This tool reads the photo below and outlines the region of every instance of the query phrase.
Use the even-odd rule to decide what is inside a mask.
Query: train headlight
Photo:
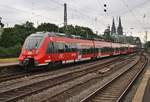
[[[31,50],[29,53],[28,51],[28,55],[32,55],[32,54]]]

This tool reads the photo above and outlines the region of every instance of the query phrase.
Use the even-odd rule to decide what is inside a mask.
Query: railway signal
[[[107,12],[107,4],[104,4],[104,12]]]

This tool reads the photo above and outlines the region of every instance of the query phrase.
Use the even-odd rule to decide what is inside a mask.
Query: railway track
[[[43,73],[48,71],[51,69],[45,70],[46,69],[42,70],[41,69],[39,70],[28,72],[27,72],[24,70],[20,70],[20,67],[17,65],[16,67],[18,68],[13,71],[11,71],[11,73],[4,75],[0,75],[0,82],[2,82],[15,79],[24,77],[38,74]],[[93,65],[91,64],[95,64],[100,62],[104,62],[108,59],[104,59],[102,60],[98,60],[94,62],[89,62],[84,64],[84,62],[82,63],[81,61],[77,66],[76,64],[74,65],[70,64],[72,65],[64,66],[67,67],[73,67],[71,66],[75,67],[79,67],[80,65],[80,67],[88,65],[87,66]],[[13,69],[14,69],[15,66],[12,66],[14,68],[12,68],[9,65],[10,68],[4,67],[5,68],[0,68],[2,69],[7,68],[7,70],[12,69]],[[114,57],[116,58],[111,58],[115,60],[111,60],[114,61],[118,59],[119,61],[119,57]],[[135,54],[132,54],[127,57],[130,57],[135,56]],[[55,71],[55,69],[53,69],[50,71]]]
[[[106,80],[110,79],[119,74],[120,73],[116,73],[117,71],[121,69],[125,66],[129,64],[134,61],[131,57],[130,60],[123,61],[123,62],[116,65],[112,65],[111,68],[111,70],[108,70],[108,66],[103,69],[105,70],[98,70],[96,73],[95,71],[96,75],[96,76],[90,79],[77,84],[74,86],[62,91],[62,92],[59,93],[54,95],[54,96],[47,98],[49,99],[42,100],[42,102],[59,102],[61,99],[61,102],[78,102],[83,98],[79,98],[83,96],[79,96],[82,94],[83,91],[84,95],[88,93],[88,91],[86,93],[85,88],[87,91],[92,85],[93,87],[95,83],[96,84],[99,86],[100,86],[105,83],[106,83]],[[97,82],[101,82],[99,83],[97,84]],[[117,74],[112,74],[115,73]]]
[[[34,75],[42,73],[49,71],[50,71],[50,70],[49,68],[48,70],[42,69],[44,70],[40,69],[38,70],[28,72],[24,70],[15,70],[13,74],[13,71],[12,73],[0,76],[0,82],[2,82],[15,79],[28,76]],[[108,62],[105,60],[107,60],[107,59],[101,60],[103,61],[99,60],[94,62],[84,63],[86,64],[82,63],[82,62],[77,65],[73,66],[74,67],[76,68],[84,66],[89,66],[100,62],[104,63],[103,62],[109,63],[110,62],[112,62],[116,60],[120,60],[120,58],[118,57],[116,58],[114,58],[110,60],[108,60]],[[67,67],[72,67],[72,65],[67,65],[69,66],[64,66]],[[52,69],[51,71],[55,71],[55,69]]]
[[[83,90],[84,90],[90,86],[87,84],[91,83],[89,84],[93,84],[98,81],[99,81],[104,78],[106,77],[104,76],[109,76],[109,74],[114,72],[120,68],[133,61],[132,60],[132,59],[129,60],[127,62],[127,60],[121,63],[116,64],[118,65],[113,65],[111,66],[111,70],[107,70],[109,69],[108,66],[101,70],[97,70],[97,72],[93,72],[93,73],[97,73],[98,74],[94,77],[90,79],[85,81],[85,80],[80,83],[77,84],[72,87],[68,88],[65,89],[57,94],[54,95],[50,97],[50,95],[48,99],[42,100],[40,101],[45,102],[59,102],[61,99],[61,102],[66,102],[68,101],[66,101],[68,97],[73,96],[75,96],[75,92],[77,94],[81,94],[76,92],[78,91],[79,92]],[[79,101],[74,101],[74,99],[69,101],[68,102],[77,102]]]
[[[135,80],[140,74],[146,65],[147,64],[147,60],[145,56],[142,56],[138,62],[133,66],[125,71],[124,73],[119,73],[121,74],[117,76],[111,80],[110,80],[102,87],[98,89],[92,93],[82,100],[80,101],[83,102],[121,102],[122,100],[122,98],[128,90],[131,85],[132,85]]]
[[[60,76],[55,77],[45,80],[34,83],[24,86],[17,88],[11,89],[6,91],[0,92],[0,101],[6,101],[4,102],[8,101],[6,102],[12,101],[16,101],[25,97],[39,92],[45,90],[54,86],[59,85],[61,84],[72,80],[86,75],[90,73],[96,72],[101,69],[104,68],[105,68],[114,64],[115,63],[120,61],[120,63],[117,63],[122,65],[124,64],[120,64],[124,62],[122,61],[128,60],[128,64],[130,61],[129,59],[120,59],[119,57],[119,59],[108,61],[107,63],[99,64],[95,62],[95,64],[93,65],[89,65],[85,67],[87,68],[82,68],[81,70],[81,68],[75,71],[71,71],[67,73],[59,75]]]

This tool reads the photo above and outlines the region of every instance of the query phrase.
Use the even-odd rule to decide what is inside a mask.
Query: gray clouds
[[[87,26],[91,28],[95,31],[97,30],[101,33],[102,33],[109,23],[111,25],[112,21],[112,17],[116,17],[116,26],[117,24],[117,16],[121,16],[124,29],[124,31],[130,34],[131,31],[137,36],[139,36],[143,39],[143,35],[138,35],[144,33],[145,29],[143,28],[148,28],[150,24],[150,14],[149,12],[150,8],[150,4],[149,0],[1,0],[0,3],[0,14],[3,18],[3,22],[9,24],[9,26],[12,26],[17,23],[22,23],[28,20],[34,22],[36,26],[38,21],[38,23],[45,22],[49,22],[54,23],[59,25],[59,24],[63,23],[63,4],[65,1],[68,5],[68,24]],[[105,13],[103,10],[103,6],[106,2],[107,6],[107,11],[109,12]],[[129,29],[132,27],[135,29],[133,30]],[[145,18],[142,17],[146,14]]]

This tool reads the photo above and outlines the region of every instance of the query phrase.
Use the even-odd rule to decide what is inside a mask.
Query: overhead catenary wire
[[[76,9],[74,9],[76,8],[71,5],[67,3],[68,8],[75,12],[76,13],[77,13],[85,17],[87,17],[91,19],[94,19],[94,17],[92,16],[87,15],[87,14],[80,11]],[[63,7],[63,3],[58,2],[58,1],[53,0],[49,0],[52,2]]]
[[[134,13],[132,9],[130,9],[128,5],[125,1],[126,0],[121,0],[122,2],[128,10],[136,20],[138,22],[142,29],[143,28],[144,30],[145,26],[144,28],[143,23],[141,23],[141,22],[138,18]]]
[[[21,19],[22,23],[24,21],[35,21],[34,23],[37,22],[39,23],[40,21],[44,21],[48,20],[47,21],[49,20],[61,22],[59,21],[61,20],[56,18],[50,17],[49,16],[38,12],[37,14],[36,9],[36,2],[32,2],[32,6],[31,10],[26,9],[22,9],[21,7],[21,9],[14,6],[7,5],[3,4],[0,4],[1,7],[6,8],[11,8],[8,10],[12,10],[20,13],[23,13],[21,14],[22,18],[17,19],[11,22],[10,20],[11,23],[16,21],[16,22],[18,21],[19,23]],[[99,22],[101,23],[97,17],[93,15],[89,15],[86,13],[81,12],[81,11],[76,9],[74,6],[69,4],[68,6],[70,10],[74,12],[73,16],[74,15],[78,14],[78,16],[80,19],[84,19],[82,18],[84,17],[88,19],[91,19],[91,22],[88,22],[92,24],[89,24],[89,25],[94,27],[95,29],[94,23],[91,23],[92,22]],[[54,1],[54,3],[61,6],[62,8],[63,4],[64,3],[60,3],[57,1],[53,0],[49,0],[52,2]],[[38,19],[37,21],[34,20]]]
[[[97,30],[99,29],[95,26],[96,24],[96,22],[100,22],[101,23],[101,21],[98,21],[100,20],[96,18],[98,17],[89,15],[86,13],[84,13],[79,10],[76,9],[76,7],[68,3],[67,2],[67,6],[69,9],[70,10],[76,13],[77,14],[79,14],[78,19],[80,19],[80,18],[83,19],[84,17],[92,20],[91,21],[90,27],[95,28],[93,29],[97,28]],[[59,1],[51,0],[50,1],[60,6],[63,6],[63,3],[57,2]],[[68,18],[68,20],[73,20],[73,16],[72,14],[72,18]],[[83,16],[81,16],[81,15],[82,15]],[[92,24],[92,25],[91,26],[91,24]],[[79,17],[79,16],[80,16],[80,17]]]
[[[0,4],[0,7],[7,8],[11,8],[8,10],[15,10],[17,12],[21,13],[25,15],[27,14],[31,14],[33,17],[31,18],[38,17],[39,17],[43,19],[43,18],[46,19],[50,19],[55,21],[59,21],[59,20],[55,18],[51,18],[42,14],[43,13],[35,13],[33,10],[33,9],[29,11],[28,10],[24,10],[19,8],[14,7],[2,4]],[[31,20],[27,17],[23,17],[26,19],[24,20]],[[29,19],[27,19],[27,18],[28,18]]]

